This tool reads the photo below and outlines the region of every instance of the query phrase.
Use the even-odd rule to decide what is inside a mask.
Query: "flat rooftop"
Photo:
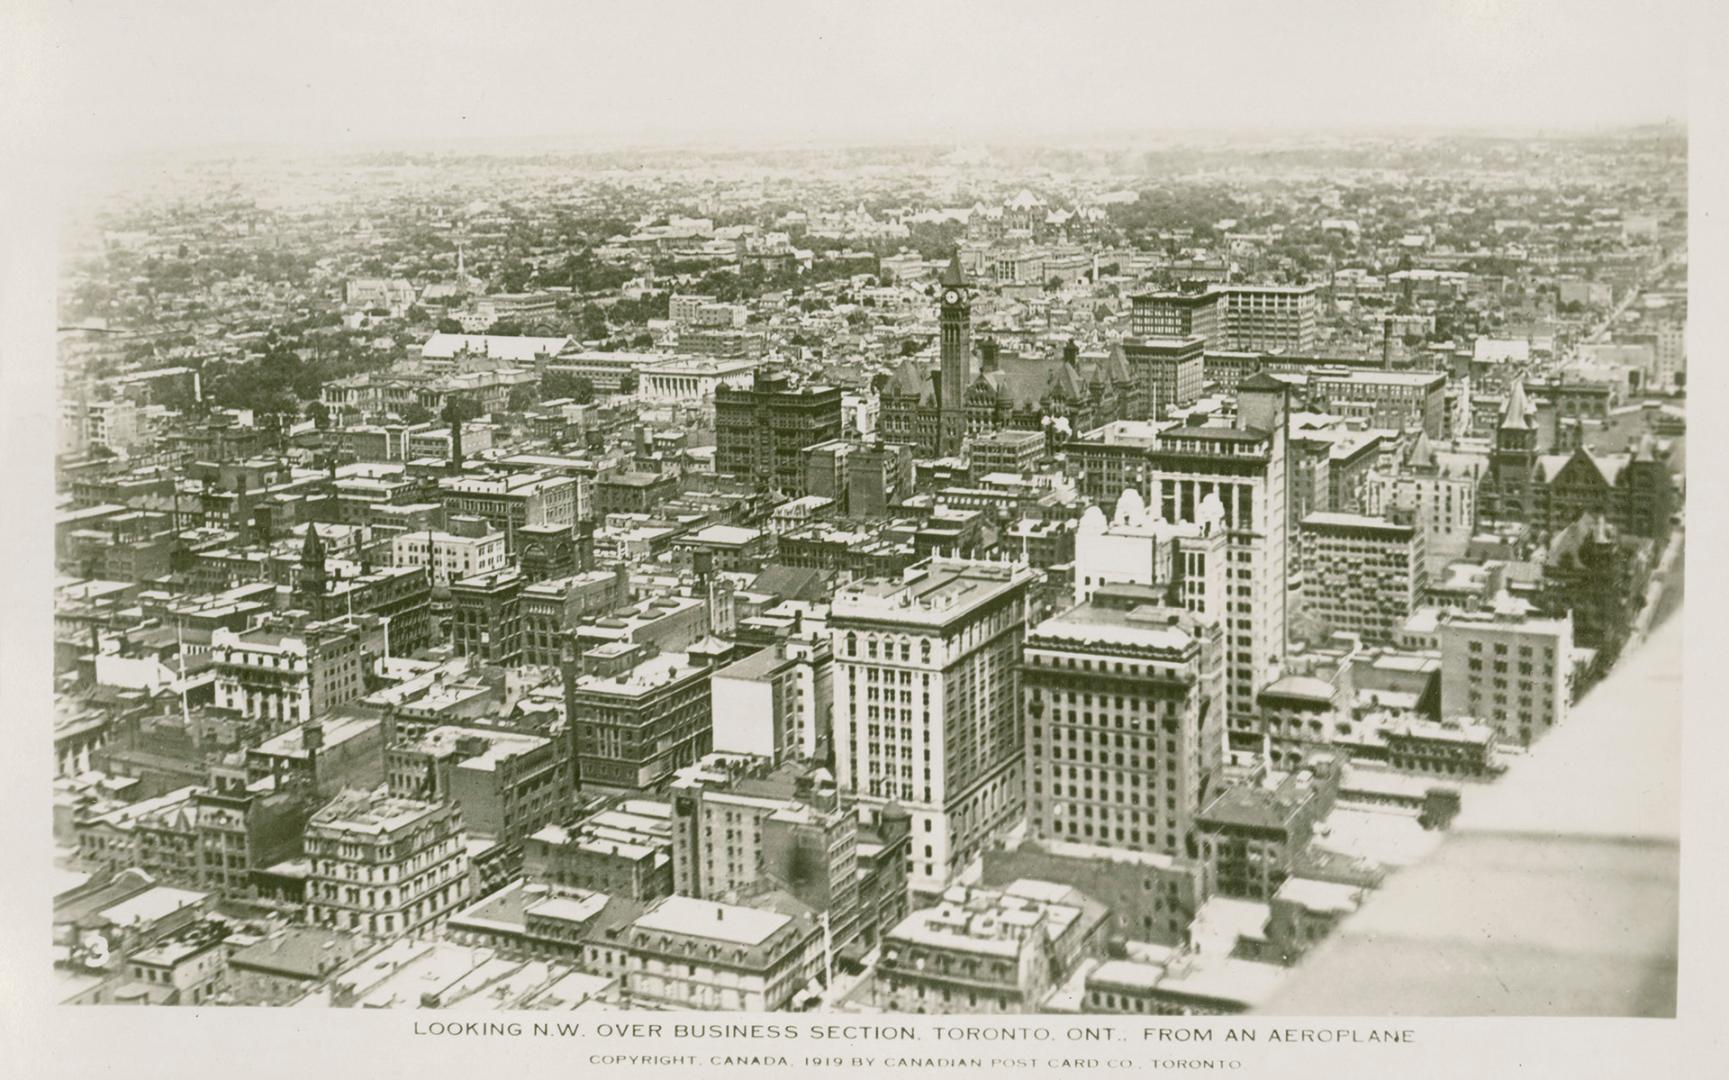
[[[1310,372],[1312,381],[1352,382],[1401,386],[1426,387],[1446,383],[1446,375],[1442,372],[1416,372],[1352,369],[1317,369]]]
[[[149,924],[185,908],[201,905],[210,898],[208,893],[165,886],[155,886],[101,910],[100,916],[116,925],[127,926],[137,923]]]
[[[1192,957],[1168,966],[1157,988],[1162,992],[1236,1003],[1251,1008],[1269,999],[1289,970],[1281,966],[1228,957]]]
[[[344,715],[330,715],[317,724],[322,731],[323,749],[330,750],[378,728],[380,723],[379,719]],[[278,757],[306,758],[309,753],[306,746],[306,726],[302,725],[284,732],[258,745],[253,752]]]
[[[1355,885],[1292,876],[1284,882],[1274,895],[1274,900],[1294,903],[1310,911],[1344,914],[1357,910],[1365,890]]]
[[[726,546],[743,546],[760,539],[764,535],[760,530],[744,527],[719,524],[709,526],[685,538],[685,542],[690,543]]]
[[[1412,526],[1399,524],[1380,517],[1340,512],[1323,511],[1309,514],[1303,518],[1301,524],[1304,529],[1331,529],[1369,531],[1383,534],[1389,539],[1408,539],[1415,536],[1416,529]]]
[[[484,742],[484,748],[463,760],[458,767],[490,771],[504,760],[532,752],[550,744],[551,740],[544,737],[505,730],[467,728],[447,725],[433,729],[412,745],[411,749],[434,756],[441,756],[455,752],[464,741],[471,743]]]
[[[1348,805],[1341,803],[1325,818],[1325,827],[1313,840],[1314,847],[1355,859],[1364,859],[1390,868],[1412,865],[1434,850],[1446,833],[1422,829],[1416,811],[1373,805]],[[1424,787],[1435,786],[1431,780]]]
[[[637,919],[633,926],[646,930],[692,936],[746,946],[759,945],[792,921],[790,915],[676,895],[667,897]]]
[[[435,804],[401,797],[350,791],[338,797],[314,815],[309,826],[381,834],[411,824],[438,808]]]
[[[704,674],[709,669],[701,668],[692,661],[687,652],[657,654],[628,670],[613,676],[583,675],[574,681],[576,691],[625,696],[639,697],[659,688],[671,685],[694,674]]]
[[[1081,436],[1081,441],[1087,443],[1099,443],[1115,446],[1135,446],[1152,447],[1156,445],[1160,433],[1174,426],[1174,422],[1128,420],[1113,422],[1087,432]]]
[[[934,559],[898,579],[876,579],[850,585],[836,593],[831,611],[837,619],[846,617],[875,618],[904,623],[939,625],[954,620],[1031,582],[1037,575],[1028,569],[1010,564]]]
[[[1055,643],[1119,645],[1175,653],[1185,653],[1198,641],[1194,631],[1197,621],[1193,615],[1181,609],[1145,604],[1127,610],[1101,607],[1088,603],[1070,609],[1039,624],[1029,633],[1026,644],[1032,648],[1042,641]]]

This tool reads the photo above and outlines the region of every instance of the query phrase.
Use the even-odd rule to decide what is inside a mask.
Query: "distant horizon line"
[[[1376,123],[1303,126],[1231,125],[1090,128],[1063,132],[933,128],[832,133],[786,129],[628,130],[606,129],[525,134],[410,135],[357,138],[227,138],[105,150],[98,148],[57,156],[82,160],[123,160],[245,153],[295,152],[322,155],[394,152],[446,153],[459,149],[535,148],[576,154],[700,149],[714,151],[854,150],[946,147],[953,150],[1042,149],[1138,151],[1199,148],[1210,142],[1390,138],[1577,138],[1627,136],[1660,132],[1686,134],[1690,126],[1684,117],[1668,116],[1643,121],[1529,123]],[[1150,140],[1168,144],[1164,147],[1129,145]]]

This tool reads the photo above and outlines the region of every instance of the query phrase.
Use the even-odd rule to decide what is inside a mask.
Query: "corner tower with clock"
[[[952,455],[959,452],[966,433],[965,394],[973,379],[970,316],[970,291],[957,252],[940,276],[940,369],[939,398],[941,429],[941,454]]]

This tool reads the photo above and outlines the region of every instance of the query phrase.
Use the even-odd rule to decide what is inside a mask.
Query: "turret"
[[[1238,428],[1275,432],[1283,430],[1288,414],[1288,385],[1263,371],[1242,381],[1238,388]]]
[[[1531,410],[1525,394],[1522,381],[1516,381],[1512,385],[1497,432],[1497,448],[1504,451],[1534,451],[1536,447],[1536,432],[1529,420]]]
[[[327,589],[326,548],[316,529],[316,523],[308,521],[300,561],[300,572],[295,591],[297,602],[310,611],[316,620],[324,617],[324,599]]]

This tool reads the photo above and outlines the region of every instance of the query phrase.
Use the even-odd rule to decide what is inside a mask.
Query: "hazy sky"
[[[1680,119],[1685,112],[1688,22],[1684,0],[1356,0],[1048,2],[684,2],[545,0],[339,0],[116,0],[6,0],[26,51],[15,100],[38,100],[58,133],[84,148],[126,149],[231,142],[370,142],[385,139],[604,134],[629,138],[745,133],[797,138],[905,135],[959,139],[1013,133],[1038,135],[1133,129],[1426,125],[1587,126]]]

